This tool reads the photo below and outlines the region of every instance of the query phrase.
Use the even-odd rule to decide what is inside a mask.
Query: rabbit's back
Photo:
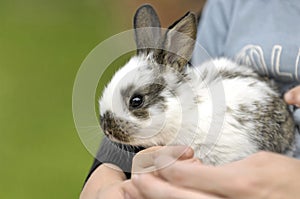
[[[202,154],[203,146],[200,147],[198,156],[205,162],[211,164],[220,164],[234,161],[245,157],[260,150],[270,151],[287,154],[293,152],[295,135],[295,128],[292,116],[285,102],[281,99],[280,94],[276,86],[267,79],[261,77],[250,68],[245,66],[240,66],[233,62],[226,59],[219,59],[205,63],[199,67],[198,73],[201,74],[201,83],[197,82],[200,96],[204,85],[210,89],[212,94],[217,87],[221,88],[224,91],[224,95],[220,94],[211,97],[223,98],[226,107],[222,126],[214,144],[209,146],[210,148],[209,154]],[[203,116],[202,119],[209,118],[213,118],[208,111],[202,111]],[[214,106],[214,103],[208,103],[202,102],[199,109],[207,109],[207,104]],[[195,148],[199,148],[199,143],[196,142]]]

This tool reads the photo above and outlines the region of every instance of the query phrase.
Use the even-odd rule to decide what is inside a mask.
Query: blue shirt
[[[282,90],[285,91],[294,86],[298,85],[300,82],[300,0],[208,0],[203,10],[197,33],[197,43],[203,47],[211,57],[228,57],[240,63],[253,67],[259,73],[264,76],[268,76],[275,79],[279,84]],[[203,62],[202,49],[196,45],[192,61],[193,65],[197,65]],[[300,108],[294,112],[294,117],[297,124],[300,124]],[[300,149],[300,138],[298,145]]]

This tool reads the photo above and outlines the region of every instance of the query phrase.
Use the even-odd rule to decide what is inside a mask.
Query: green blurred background
[[[203,4],[201,0],[180,1],[164,0],[166,1],[103,0],[0,0],[0,7],[0,147],[0,198],[15,198],[30,199],[37,198],[50,199],[57,198],[78,198],[93,158],[81,143],[76,131],[72,115],[72,89],[77,70],[84,59],[93,48],[102,41],[113,35],[130,28],[134,10],[140,5],[146,2],[155,3],[164,24],[168,24],[191,8],[198,11]],[[105,77],[109,79],[110,73]],[[177,2],[176,7],[173,2]]]

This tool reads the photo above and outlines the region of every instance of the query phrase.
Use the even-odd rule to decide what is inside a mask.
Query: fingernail
[[[201,161],[199,159],[195,158],[193,158],[192,163],[195,164],[201,164]]]
[[[185,145],[183,149],[183,154],[187,154],[191,152],[191,149],[189,147],[185,147]]]
[[[124,194],[124,199],[132,199],[132,198],[126,191]]]
[[[189,157],[194,155],[194,151],[190,148],[186,148],[185,152],[184,150],[184,155],[188,156]]]

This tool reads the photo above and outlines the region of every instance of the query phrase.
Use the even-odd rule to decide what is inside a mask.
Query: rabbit
[[[199,66],[191,66],[189,62],[195,45],[197,26],[196,16],[189,12],[169,27],[167,31],[163,33],[160,29],[160,21],[153,7],[149,5],[143,5],[135,12],[134,21],[135,39],[137,47],[137,53],[123,67],[118,70],[105,88],[99,101],[100,113],[100,125],[105,135],[114,142],[118,142],[126,145],[148,147],[160,145],[190,145],[194,150],[195,157],[200,158],[203,164],[220,165],[239,160],[261,150],[271,151],[288,155],[292,155],[295,147],[295,126],[292,115],[288,107],[282,99],[278,88],[269,79],[259,76],[254,70],[247,66],[240,65],[226,58],[219,58],[204,62]]]

